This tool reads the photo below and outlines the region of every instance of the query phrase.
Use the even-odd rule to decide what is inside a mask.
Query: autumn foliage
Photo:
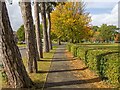
[[[91,19],[88,12],[87,14],[84,9],[85,9],[85,4],[82,2],[76,2],[78,3],[72,2],[67,2],[64,4],[59,4],[51,14],[52,31],[55,35],[56,34],[58,39],[70,41],[74,43],[78,43],[79,42],[83,39],[85,39],[89,38],[89,37],[91,34],[91,30],[89,22],[90,24],[91,20]]]

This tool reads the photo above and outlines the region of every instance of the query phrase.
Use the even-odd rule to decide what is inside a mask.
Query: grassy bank
[[[26,47],[26,44],[17,44],[18,47]]]

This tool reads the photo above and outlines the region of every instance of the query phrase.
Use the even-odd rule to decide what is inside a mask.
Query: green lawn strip
[[[17,44],[18,47],[26,47],[26,44]]]
[[[5,88],[9,87],[7,81],[5,74],[0,71],[0,88]]]
[[[8,88],[6,75],[3,70],[3,66],[1,64],[0,66],[0,88],[5,88],[3,87],[7,88],[7,86]]]
[[[38,61],[38,73],[32,73],[32,74],[29,74],[30,77],[34,83],[36,83],[37,88],[43,88],[44,85],[47,77],[48,72],[47,71],[49,71],[49,69],[51,64],[51,60],[52,60],[55,51],[57,47],[55,46],[53,47],[53,50],[50,51],[50,53],[44,53],[44,58],[41,59],[43,61]],[[25,66],[27,66],[27,62],[26,59],[24,59],[24,64],[25,64]],[[45,71],[45,73],[43,73]],[[41,73],[42,72],[42,73]]]
[[[57,44],[59,42],[55,41],[52,41],[53,44]]]
[[[2,72],[0,70],[0,90],[2,87]]]

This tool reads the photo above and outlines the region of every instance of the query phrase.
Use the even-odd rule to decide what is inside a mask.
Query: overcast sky
[[[89,12],[92,19],[92,20],[91,24],[93,25],[97,25],[99,26],[104,23],[104,24],[115,25],[117,26],[118,24],[118,6],[117,4],[119,0],[110,0],[106,1],[104,0],[104,2],[102,1],[101,3],[101,0],[84,0],[86,3],[86,12]],[[11,23],[12,26],[14,31],[16,31],[23,23],[21,12],[20,8],[17,2],[16,1],[18,0],[14,1],[12,5],[7,4],[7,6],[8,10]],[[33,10],[32,11],[33,13]]]

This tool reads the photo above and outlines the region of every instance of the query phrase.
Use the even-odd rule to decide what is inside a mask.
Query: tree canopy
[[[65,2],[67,3],[63,4],[60,3],[51,14],[52,28],[52,32],[54,32],[57,36],[57,38],[70,40],[75,43],[75,42],[79,42],[80,40],[88,38],[91,33],[90,23],[91,19],[89,16],[89,13],[87,13],[84,11],[85,7],[84,8],[85,4],[83,2],[79,2],[75,3],[71,2]]]
[[[92,29],[92,39],[94,39],[94,42],[96,40],[104,42],[104,41],[109,42],[110,41],[114,41],[114,39],[117,33],[115,30],[117,30],[117,27],[112,25],[103,24],[99,27],[97,26],[93,26]]]
[[[21,25],[17,32],[18,41],[25,41],[25,36],[24,25]]]
[[[116,31],[114,31],[118,28],[117,27],[112,25],[102,24],[100,28],[97,30],[100,32],[99,36],[102,40],[109,41],[114,40],[115,35]]]

